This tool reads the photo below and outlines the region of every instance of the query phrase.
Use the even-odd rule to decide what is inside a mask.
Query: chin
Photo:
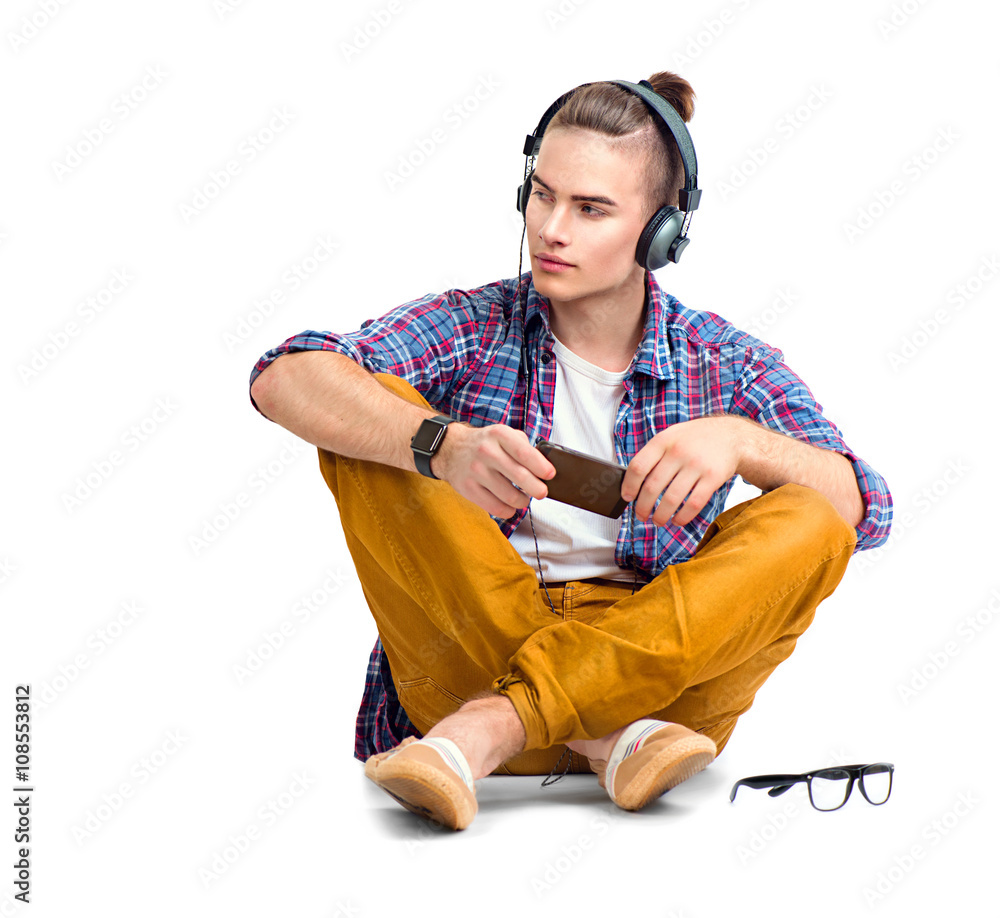
[[[565,283],[559,282],[563,279],[556,277],[552,277],[540,271],[536,272],[532,271],[532,278],[536,291],[541,295],[547,298],[559,294],[564,299],[569,289]]]

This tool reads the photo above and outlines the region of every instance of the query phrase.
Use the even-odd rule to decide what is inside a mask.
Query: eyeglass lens
[[[849,772],[838,769],[827,769],[812,776],[809,782],[809,792],[811,801],[814,807],[821,810],[831,810],[839,808],[846,801],[851,782]]]
[[[885,764],[880,763],[867,766],[861,773],[861,790],[870,803],[877,805],[885,802],[889,797],[892,776],[891,769]]]

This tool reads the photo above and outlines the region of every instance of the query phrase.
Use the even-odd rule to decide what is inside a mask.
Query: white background
[[[0,806],[0,915],[227,915],[551,914],[561,906],[691,917],[740,913],[925,915],[963,911],[993,884],[997,623],[994,361],[997,239],[996,7],[979,2],[878,2],[510,2],[498,7],[439,0],[347,3],[188,0],[169,4],[14,2],[2,13],[0,247],[5,437],[0,543],[2,784],[13,786],[14,685],[32,684],[31,906],[14,903],[14,807]],[[704,196],[682,264],[658,271],[659,282],[689,307],[717,312],[782,349],[855,449],[887,478],[896,504],[895,534],[886,549],[859,556],[792,656],[769,680],[718,762],[641,814],[617,812],[588,775],[542,790],[536,778],[482,780],[479,817],[464,833],[436,833],[367,782],[353,753],[354,720],[375,631],[313,450],[254,412],[247,395],[248,374],[261,353],[304,329],[346,330],[422,294],[516,275],[523,138],[556,96],[587,80],[643,78],[663,68],[682,73],[699,96],[692,124]],[[882,759],[898,766],[892,800],[875,809],[856,793],[841,812],[817,814],[799,794],[727,793],[739,776]],[[323,239],[335,250],[323,263],[307,261]],[[316,268],[293,290],[287,270]]]

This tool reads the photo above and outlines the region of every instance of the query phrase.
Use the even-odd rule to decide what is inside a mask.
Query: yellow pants
[[[741,715],[751,707],[756,692],[779,663],[790,655],[819,605],[837,586],[852,554],[857,534],[822,494],[800,485],[787,485],[726,510],[712,523],[691,560],[669,566],[632,595],[632,581],[592,580],[547,584],[556,609],[553,613],[535,570],[523,560],[486,511],[457,493],[450,484],[374,462],[349,458],[319,449],[320,469],[337,502],[347,543],[390,665],[400,701],[409,718],[422,734],[470,698],[489,690],[507,695],[524,725],[526,750],[495,770],[502,774],[548,774],[571,740],[597,738],[645,716],[680,723],[712,738],[721,752]],[[378,382],[404,399],[432,408],[405,379],[376,373]],[[587,759],[572,753],[569,771],[587,770]]]

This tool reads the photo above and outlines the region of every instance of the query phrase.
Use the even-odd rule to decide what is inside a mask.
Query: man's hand
[[[552,478],[557,470],[530,442],[525,433],[502,424],[476,427],[462,423],[452,423],[448,428],[442,446],[431,460],[431,469],[437,477],[450,483],[456,491],[494,516],[504,519],[512,517],[519,509],[527,507],[530,497],[543,500],[547,495],[547,488],[542,479]]]
[[[658,496],[663,492],[663,497],[652,519],[656,526],[672,523],[677,526],[686,525],[698,515],[717,489],[736,473],[742,458],[742,446],[745,429],[740,419],[726,416],[712,416],[679,423],[653,436],[629,462],[622,486],[622,497],[626,500],[636,499],[634,508],[637,519],[646,521]]]

